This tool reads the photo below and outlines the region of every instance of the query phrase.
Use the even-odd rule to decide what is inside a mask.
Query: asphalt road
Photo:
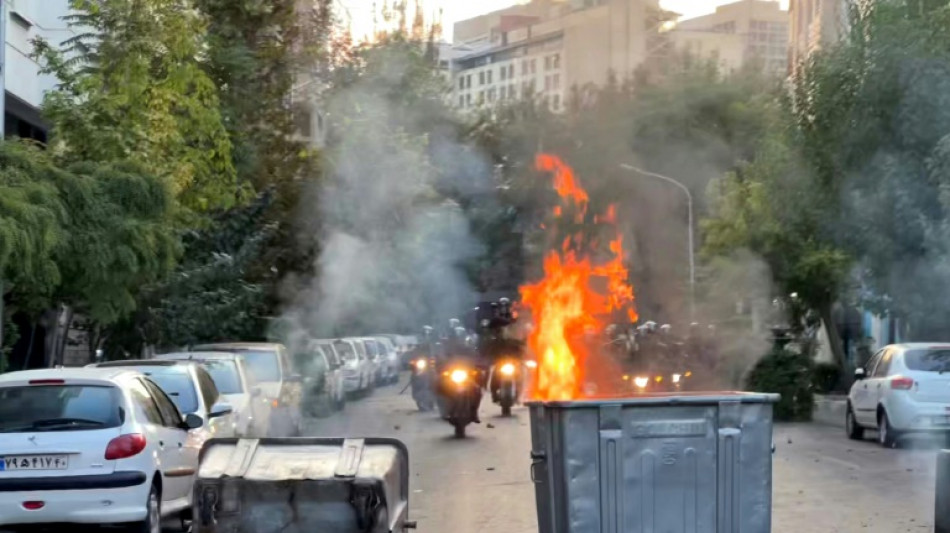
[[[452,428],[433,414],[418,413],[409,394],[397,395],[402,386],[378,389],[373,395],[347,404],[345,411],[326,418],[307,421],[306,433],[311,436],[386,436],[401,439],[410,449],[410,519],[417,521],[420,533],[537,533],[533,487],[529,477],[529,419],[525,408],[515,408],[513,418],[501,418],[499,407],[483,402],[481,425],[469,426],[469,436],[463,440],[452,438]],[[883,449],[871,441],[857,442],[847,440],[842,430],[815,424],[778,425],[774,432],[773,533],[892,533],[933,531],[935,443],[915,442],[906,449]]]
[[[526,409],[516,408],[512,419],[502,419],[498,406],[483,402],[481,425],[470,426],[469,437],[462,441],[451,438],[452,428],[433,414],[417,413],[408,392],[398,397],[399,387],[390,387],[378,390],[370,397],[347,405],[345,412],[308,423],[308,434],[322,436],[387,436],[401,439],[410,449],[411,490],[410,513],[422,533],[537,532],[533,486],[529,477],[530,428]],[[924,532],[933,530],[935,443],[912,442],[909,449],[883,449],[870,440],[863,442],[848,441],[842,430],[815,424],[785,424],[776,426],[773,489],[773,533],[851,533],[879,533]]]

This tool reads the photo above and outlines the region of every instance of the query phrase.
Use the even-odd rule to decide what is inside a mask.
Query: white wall
[[[56,45],[73,35],[66,27],[67,23],[60,18],[68,13],[68,0],[5,0],[7,8],[5,55],[6,65],[5,88],[7,92],[19,98],[34,107],[40,107],[45,92],[54,87],[56,80],[51,76],[39,74],[39,65],[29,57],[33,50],[30,40],[41,37]]]

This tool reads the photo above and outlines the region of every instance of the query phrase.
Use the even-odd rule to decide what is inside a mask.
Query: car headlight
[[[649,383],[649,378],[647,377],[639,376],[634,378],[634,384],[639,388],[646,388]]]
[[[468,372],[461,370],[453,370],[450,374],[451,381],[457,384],[460,384],[464,382],[468,379]]]
[[[427,361],[424,359],[420,359],[415,361],[415,368],[420,371],[425,370],[427,366]]]
[[[673,383],[679,383],[681,379],[681,374],[672,374],[671,378]]]
[[[525,365],[529,368],[537,368],[538,365],[536,361],[532,360],[527,360],[525,363]]]
[[[500,367],[500,371],[502,375],[509,376],[513,375],[515,372],[515,366],[511,363],[505,363]]]

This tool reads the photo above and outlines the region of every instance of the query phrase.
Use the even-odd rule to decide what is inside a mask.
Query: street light
[[[621,164],[620,167],[624,169],[644,176],[656,178],[674,185],[686,194],[688,205],[688,250],[690,277],[690,314],[691,320],[695,320],[695,275],[693,213],[693,200],[691,192],[688,187],[679,181],[669,177],[655,173],[643,170],[628,164]]]

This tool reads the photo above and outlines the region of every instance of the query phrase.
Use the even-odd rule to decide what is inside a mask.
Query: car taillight
[[[117,460],[132,457],[142,452],[146,446],[146,440],[143,434],[126,434],[118,437],[110,441],[106,449],[105,456],[105,460]]]
[[[30,511],[35,510],[39,510],[45,507],[45,502],[41,501],[27,501],[22,503],[23,508]]]
[[[892,379],[890,383],[891,389],[898,390],[908,390],[912,388],[915,383],[913,379],[906,377],[899,376]]]

